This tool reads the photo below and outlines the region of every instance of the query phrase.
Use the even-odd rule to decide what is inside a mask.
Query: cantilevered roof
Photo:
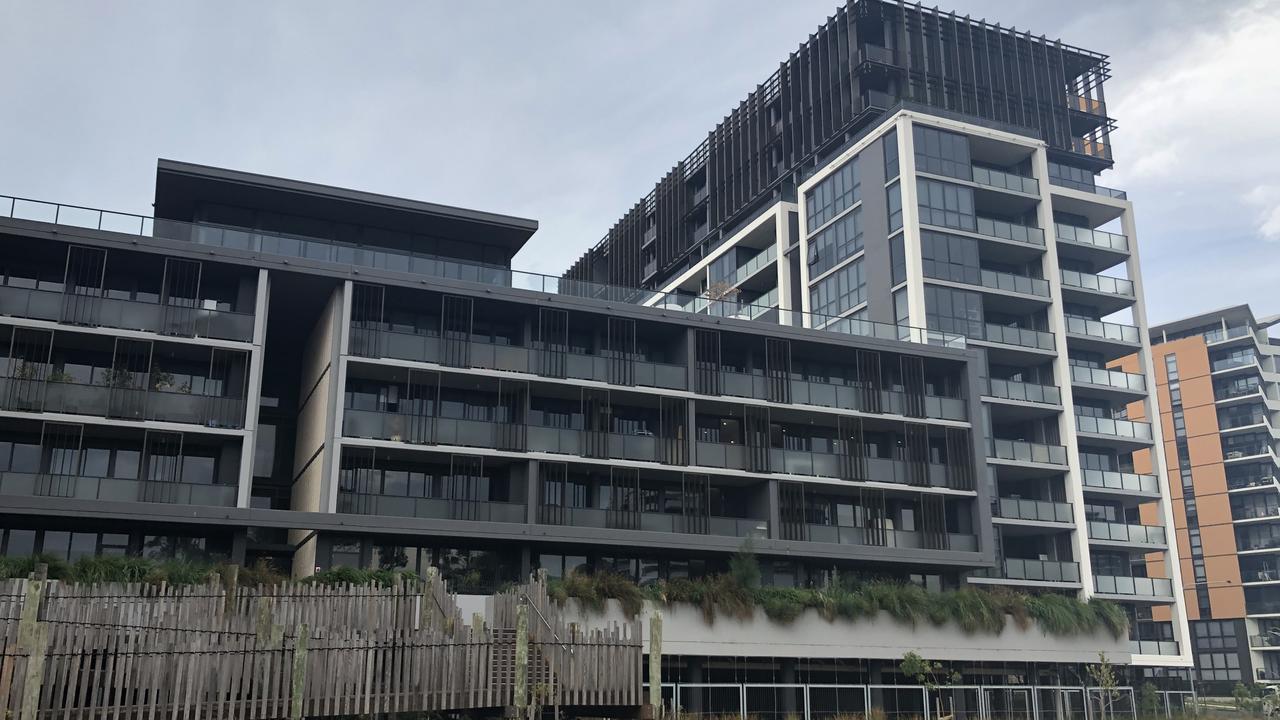
[[[199,206],[208,203],[255,209],[322,220],[376,227],[399,232],[500,246],[514,255],[538,228],[536,220],[450,206],[259,174],[164,159],[158,159],[154,209],[155,217],[192,222]]]
[[[1266,328],[1280,321],[1280,315],[1256,317],[1248,304],[1240,304],[1198,314],[1160,325],[1151,327],[1150,334],[1153,342],[1158,342],[1167,334],[1175,334],[1201,327],[1210,323],[1225,320],[1228,327],[1250,326],[1257,328]]]

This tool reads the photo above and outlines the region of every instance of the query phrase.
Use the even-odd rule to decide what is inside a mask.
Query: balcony
[[[946,533],[946,548],[933,547],[927,542],[926,534],[921,532],[885,529],[871,533],[882,532],[885,540],[884,544],[868,543],[868,531],[862,527],[830,525],[809,524],[805,526],[808,542],[819,542],[846,545],[882,547],[904,549],[941,549],[964,552],[976,552],[978,547],[976,535]]]
[[[1261,369],[1257,355],[1252,353],[1247,353],[1240,355],[1231,355],[1215,359],[1211,359],[1210,365],[1212,373],[1221,373],[1243,369],[1255,369],[1260,371]]]
[[[1077,414],[1075,418],[1078,433],[1090,435],[1092,440],[1114,439],[1124,444],[1130,444],[1126,441],[1136,441],[1140,444],[1149,444],[1152,439],[1152,429],[1150,423],[1108,418],[1101,418]]]
[[[1049,285],[1046,280],[1010,273],[981,269],[980,274],[980,285],[985,288],[1007,292],[1038,296],[1047,299],[1049,295]]]
[[[1078,112],[1105,117],[1106,111],[1104,101],[1075,94],[1068,94],[1067,98],[1069,107],[1073,110]]]
[[[1057,177],[1050,177],[1049,181],[1051,185],[1054,185],[1082,191],[1112,199],[1127,200],[1127,192],[1125,191],[1102,186],[1090,183],[1081,182],[1065,178]]]
[[[1067,466],[1067,451],[1065,446],[992,438],[989,445],[989,459],[1005,460],[1021,463],[1034,463]]]
[[[1059,223],[1055,223],[1056,238],[1059,242],[1078,248],[1078,252],[1086,257],[1094,256],[1093,260],[1105,266],[1113,265],[1129,254],[1129,244],[1126,236],[1119,234]]]
[[[790,379],[790,404],[868,411],[866,397],[868,390],[859,386],[825,382]],[[775,402],[771,387],[774,381],[758,373],[742,373],[726,370],[721,370],[721,394],[726,396],[751,398]],[[968,409],[966,401],[958,398],[924,395],[924,416],[930,418],[964,421],[968,419]],[[880,412],[907,416],[907,396],[904,392],[884,390],[880,392]]]
[[[1233,521],[1242,521],[1276,519],[1280,519],[1280,507],[1270,506],[1263,504],[1241,504],[1232,506],[1231,511]],[[1259,496],[1252,496],[1256,498]]]
[[[1099,159],[1108,160],[1112,160],[1110,146],[1105,143],[1101,140],[1092,138],[1072,138],[1072,151],[1076,153]]]
[[[882,65],[895,67],[899,64],[896,57],[896,53],[892,50],[884,47],[870,44],[863,44],[859,46],[858,53],[859,63],[874,63]]]
[[[1093,579],[1096,593],[1105,595],[1122,596],[1127,599],[1134,598],[1155,598],[1172,601],[1173,597],[1173,585],[1171,579],[1126,576],[1098,575],[1094,574]]]
[[[0,496],[51,497],[120,502],[152,502],[203,506],[236,507],[238,489],[236,485],[224,484],[202,484],[118,478],[0,472]]]
[[[976,234],[1003,240],[1043,247],[1045,243],[1043,230],[1037,227],[1020,225],[1001,220],[978,216],[976,220]]]
[[[974,165],[972,169],[974,182],[989,187],[1032,195],[1038,195],[1039,187],[1038,181],[1034,178],[1024,176],[986,168]]]
[[[581,430],[530,425],[528,429],[528,451],[542,452],[583,457],[597,457],[649,462],[659,462],[662,457],[660,453],[660,439],[652,434],[591,433]],[[588,435],[599,436],[594,442],[588,439]]]
[[[1164,527],[1158,526],[1150,526],[1102,521],[1089,521],[1087,525],[1089,539],[1104,542],[1159,546],[1164,547],[1166,543]]]
[[[989,378],[986,396],[1000,399],[1060,406],[1061,402],[1060,390],[1057,386],[1034,384],[994,378]]]
[[[75,310],[64,306],[64,292],[0,284],[0,315],[76,325],[140,331],[173,336],[202,338],[240,342],[252,342],[255,318],[252,314],[103,297],[74,296]]]
[[[526,504],[520,503],[397,496],[340,491],[338,495],[338,512],[356,514],[486,522],[523,523],[526,519]]]
[[[635,513],[594,508],[576,508],[555,509],[561,513],[563,521],[558,523],[542,523],[570,527],[581,527],[686,534],[704,534],[717,536],[768,538],[768,521],[764,519],[723,517],[695,518],[676,513],[641,512]]]
[[[732,287],[740,284],[762,270],[774,266],[777,259],[777,245],[769,245],[766,249],[756,255],[742,265],[738,267],[729,275],[720,281]]]
[[[999,497],[993,505],[993,513],[996,517],[1004,519],[1056,523],[1070,523],[1075,522],[1071,503],[1006,497]]]
[[[1254,338],[1254,333],[1251,327],[1245,326],[1238,326],[1229,328],[1213,330],[1204,333],[1204,338],[1207,344],[1212,345],[1225,343],[1231,340],[1246,338]]]
[[[865,478],[851,477],[845,467],[850,457],[838,453],[787,449],[774,447],[766,448],[767,466],[752,470],[753,464],[749,457],[758,450],[738,444],[700,440],[695,443],[694,466],[729,469],[747,472],[771,473],[850,480],[861,480],[913,486],[915,480],[904,460],[874,457],[865,458]],[[929,487],[944,488],[951,487],[949,467],[942,464],[928,463],[925,478]]]
[[[1141,345],[1141,333],[1136,326],[1098,320],[1076,316],[1068,315],[1064,317],[1066,333],[1083,348],[1107,354],[1108,359],[1128,354]]]
[[[1280,484],[1278,484],[1275,476],[1269,475],[1237,477],[1233,477],[1228,473],[1227,482],[1228,491],[1240,491],[1261,489],[1274,490],[1280,489]]]
[[[1015,558],[1005,558],[996,568],[976,570],[975,575],[979,577],[1038,582],[1080,583],[1079,565],[1077,562]]]
[[[1073,386],[1088,386],[1093,389],[1102,389],[1115,391],[1129,395],[1146,395],[1147,387],[1144,375],[1100,368],[1095,368],[1080,366],[1071,366],[1070,370]]]
[[[1147,497],[1159,497],[1160,493],[1158,478],[1153,475],[1138,474],[1125,472],[1094,470],[1083,470],[1082,475],[1083,485],[1086,491],[1091,490],[1140,495]]]
[[[979,339],[989,342],[1041,351],[1054,351],[1056,346],[1053,334],[1045,331],[987,323],[984,327],[984,335]]]
[[[1137,640],[1129,640],[1129,650],[1133,654],[1171,656],[1175,656],[1179,654],[1179,644],[1175,641]]]
[[[1250,635],[1250,647],[1260,649],[1275,649],[1280,648],[1280,636],[1272,634],[1264,635]]]
[[[147,389],[125,386],[0,378],[0,408],[18,411],[82,415],[123,420],[171,422],[214,428],[240,429],[244,427],[245,399],[241,397],[208,396],[167,390]]]
[[[1075,301],[1085,302],[1099,308],[1103,314],[1109,314],[1129,306],[1134,302],[1135,290],[1132,280],[1069,270],[1060,270],[1064,295],[1074,296]]]

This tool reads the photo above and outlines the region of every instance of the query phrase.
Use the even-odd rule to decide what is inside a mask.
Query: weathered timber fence
[[[37,578],[0,581],[0,717],[22,720],[65,718],[294,718],[379,713],[525,710],[538,706],[594,706],[632,715],[642,705],[640,668],[642,653],[638,622],[587,632],[563,622],[540,577],[494,598],[495,616],[489,624],[477,616],[468,624],[442,580],[431,575],[423,582],[407,582],[388,587],[291,583],[261,588],[224,587],[221,583],[179,587],[141,584],[69,584]],[[522,638],[516,628],[520,614],[526,616],[527,632]]]

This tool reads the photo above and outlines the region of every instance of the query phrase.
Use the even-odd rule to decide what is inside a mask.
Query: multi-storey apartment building
[[[1168,531],[1172,509],[1163,478],[1163,430],[1143,419],[1154,415],[1155,394],[1132,205],[1123,192],[1097,184],[1097,175],[1113,165],[1104,87],[1110,68],[1102,55],[993,25],[901,3],[863,0],[844,5],[564,275],[572,280],[642,285],[656,292],[651,305],[870,335],[895,324],[907,339],[917,332],[963,335],[980,353],[980,389],[997,562],[994,568],[970,574],[967,582],[1076,593],[1121,601],[1130,613],[1135,664],[1188,667],[1190,658],[1176,548]],[[752,359],[736,360],[747,371],[760,371]],[[1133,354],[1124,371],[1110,366]]]
[[[1268,332],[1280,317],[1256,317],[1247,304],[1205,313],[1150,329],[1167,461],[1168,483],[1172,498],[1183,585],[1198,679],[1208,688],[1227,692],[1237,682],[1280,680],[1280,562],[1280,497],[1277,493],[1276,413],[1280,410],[1279,348]]]

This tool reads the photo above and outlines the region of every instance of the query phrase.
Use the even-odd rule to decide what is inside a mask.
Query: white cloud
[[[1256,187],[1245,196],[1246,201],[1260,208],[1257,223],[1257,230],[1263,238],[1269,240],[1280,240],[1280,185],[1261,185]]]

